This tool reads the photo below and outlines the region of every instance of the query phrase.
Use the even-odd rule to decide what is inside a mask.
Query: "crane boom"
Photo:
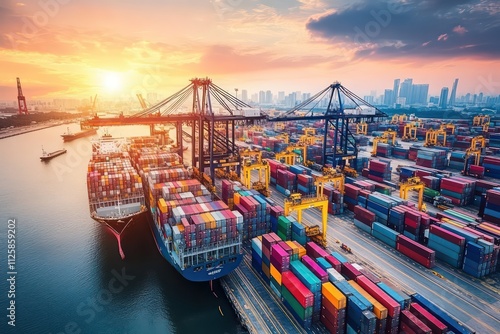
[[[17,79],[18,101],[18,113],[21,114],[29,114],[27,107],[26,100],[25,96],[23,94],[21,85],[20,78],[15,78]]]

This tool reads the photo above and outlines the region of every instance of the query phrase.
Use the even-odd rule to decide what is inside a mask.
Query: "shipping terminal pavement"
[[[357,263],[370,270],[382,280],[398,288],[408,294],[419,293],[463,324],[477,333],[496,333],[500,327],[500,275],[496,273],[482,279],[476,279],[459,270],[439,261],[432,270],[425,268],[367,233],[356,228],[353,223],[353,213],[346,209],[342,215],[328,215],[327,252],[335,251],[342,252],[339,245],[344,242],[351,248],[352,254],[342,253],[350,262]],[[305,330],[299,325],[272,291],[253,269],[251,265],[251,244],[245,244],[244,260],[236,270],[221,280],[224,289],[242,323],[250,333],[326,333],[326,329],[321,325],[315,325],[309,330]],[[302,214],[303,223],[312,225],[321,224],[321,212],[317,209],[304,210]],[[279,205],[283,205],[285,197],[271,186],[271,198]],[[394,159],[391,164],[394,172],[398,164],[409,164],[409,161]],[[296,218],[295,213],[290,214]]]

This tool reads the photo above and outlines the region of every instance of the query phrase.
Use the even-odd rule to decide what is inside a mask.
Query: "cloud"
[[[448,35],[445,33],[446,34],[442,34],[438,36],[437,40],[440,41],[446,41],[448,39]]]
[[[469,31],[468,30],[462,26],[460,25],[457,26],[453,28],[453,32],[454,32],[461,35],[462,35]]]
[[[368,56],[372,58],[403,57],[423,56],[444,58],[466,56],[489,58],[498,58],[500,54],[500,45],[497,41],[500,31],[500,2],[493,0],[428,0],[424,1],[414,0],[395,0],[391,1],[369,0],[361,0],[353,4],[334,9],[323,15],[309,18],[305,26],[312,35],[334,45],[348,43],[355,53],[355,57],[363,58]],[[437,37],[439,41],[446,41],[446,43],[429,43]]]

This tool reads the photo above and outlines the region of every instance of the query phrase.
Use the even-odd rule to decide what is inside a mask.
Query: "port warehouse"
[[[435,152],[417,162],[417,164],[400,168],[399,177],[401,181],[414,176],[419,176],[426,184],[427,199],[434,197],[436,193],[429,190],[439,191],[442,180],[445,195],[458,206],[467,205],[480,208],[487,221],[479,223],[477,217],[468,210],[453,208],[431,214],[419,212],[412,201],[403,201],[397,197],[389,195],[398,183],[391,181],[390,155],[383,151],[382,158],[359,158],[352,164],[364,177],[355,179],[347,177],[344,196],[335,195],[336,189],[324,187],[330,201],[329,210],[330,214],[341,214],[344,209],[354,212],[354,223],[359,229],[369,233],[430,269],[434,266],[436,259],[460,269],[472,276],[481,277],[497,271],[498,247],[498,206],[498,184],[493,180],[463,178],[457,169],[453,174],[443,170],[448,164],[437,159],[453,148],[453,137],[448,136],[447,146],[439,146],[428,148],[418,144],[406,149],[398,147],[399,152],[406,152],[410,158],[418,156],[418,152]],[[298,175],[313,175],[314,171],[307,167],[286,165],[276,161],[270,161],[271,169],[271,182],[279,192],[298,191],[307,194],[304,190],[310,187],[310,193],[316,191],[305,178]],[[242,147],[256,147],[267,152],[284,150],[288,145],[276,136],[276,132],[271,124],[269,128],[237,128],[237,137],[246,139],[248,144]],[[462,134],[456,148],[464,148],[466,143],[475,135],[471,130],[486,137],[497,129],[491,126],[487,135],[476,128],[467,126],[467,121],[460,120],[458,129]],[[488,145],[484,153],[488,157],[484,174],[488,178],[498,176],[498,160],[493,156],[498,152],[493,141],[493,146]],[[309,127],[321,127],[316,124],[286,124],[285,131],[292,134],[303,135],[302,129]],[[372,131],[384,131],[391,129],[405,128],[403,124],[368,124]],[[267,269],[264,265],[263,272],[272,287],[272,291],[279,292],[275,279],[271,281],[271,272],[277,275],[276,267],[267,274]],[[306,155],[313,157],[320,152],[320,145],[308,145]],[[355,136],[359,142],[366,145],[370,139],[362,136]],[[252,250],[252,263],[257,268],[258,258]],[[435,126],[439,127],[439,123],[431,121],[429,127]],[[280,230],[276,230],[276,235],[284,233]],[[429,164],[442,169],[424,166]],[[266,258],[260,258],[265,264]]]

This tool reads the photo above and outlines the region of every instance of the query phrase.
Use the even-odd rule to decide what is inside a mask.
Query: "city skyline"
[[[236,0],[191,1],[187,3],[150,0],[139,3],[122,1],[118,7],[114,2],[51,0],[44,1],[28,0],[20,2],[7,0],[0,6],[0,65],[2,69],[0,80],[0,100],[11,100],[17,96],[15,78],[21,77],[25,96],[32,99],[53,98],[84,98],[98,94],[104,97],[123,97],[154,92],[162,96],[169,96],[187,85],[191,78],[208,76],[219,86],[231,92],[236,88],[251,91],[298,91],[315,93],[337,80],[360,96],[368,96],[374,88],[380,96],[386,88],[392,88],[394,78],[413,78],[414,82],[429,84],[429,95],[439,95],[442,87],[451,87],[456,78],[460,79],[456,96],[468,93],[494,96],[500,94],[500,45],[495,41],[500,31],[499,19],[500,4],[493,0],[434,1],[302,0],[279,1],[275,0],[250,1]]]

